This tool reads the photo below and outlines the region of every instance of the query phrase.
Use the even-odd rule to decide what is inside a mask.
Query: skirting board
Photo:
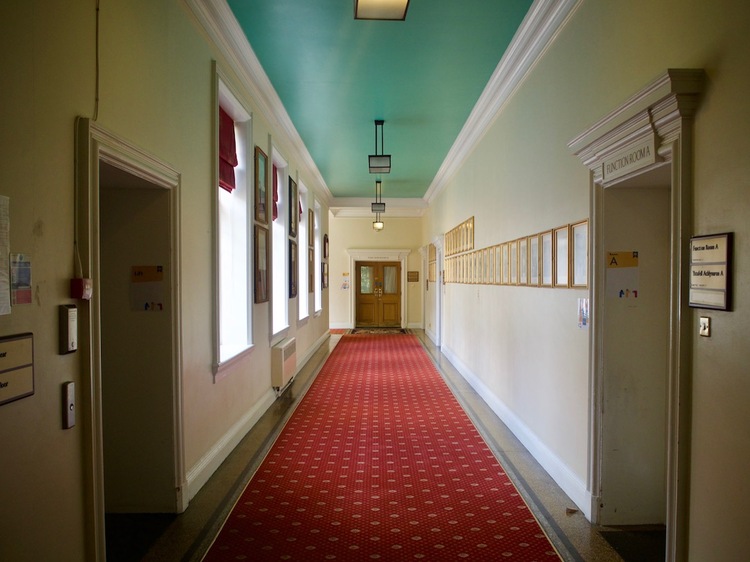
[[[276,400],[276,395],[270,387],[262,398],[252,406],[246,414],[226,432],[189,471],[187,475],[188,501],[192,500],[247,433],[258,421],[266,411]]]
[[[276,400],[277,396],[271,387],[262,398],[255,403],[244,416],[239,419],[206,453],[187,473],[187,481],[188,501],[192,500],[195,496],[244,437]],[[330,334],[326,331],[304,355],[299,357],[297,372],[302,368],[323,343],[330,339]]]
[[[578,477],[500,400],[487,387],[447,346],[442,346],[442,352],[464,378],[495,413],[499,417],[552,478],[579,508],[589,522],[591,522],[593,497],[586,488],[586,484]]]

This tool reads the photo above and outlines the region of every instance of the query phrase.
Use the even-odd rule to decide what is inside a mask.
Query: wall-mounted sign
[[[131,266],[131,309],[135,311],[160,312],[164,310],[165,305],[164,268],[160,265],[154,266]]]
[[[624,299],[633,302],[639,297],[639,258],[638,251],[620,251],[618,252],[607,252],[605,257],[606,261],[605,265],[606,269],[606,294],[608,298]]]
[[[614,154],[603,161],[602,176],[604,181],[608,182],[636,171],[655,163],[657,158],[656,147],[656,138],[653,133],[644,141],[642,141],[635,145],[631,145]]]
[[[419,271],[407,271],[407,282],[419,282]]]
[[[701,236],[691,238],[689,305],[693,307],[706,308],[722,310],[729,310],[731,305],[730,276],[731,272],[732,232],[715,235]]]

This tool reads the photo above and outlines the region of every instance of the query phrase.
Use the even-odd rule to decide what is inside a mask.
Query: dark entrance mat
[[[665,561],[666,537],[665,528],[661,527],[623,527],[614,529],[610,528],[599,531],[602,536],[626,562],[661,562]]]

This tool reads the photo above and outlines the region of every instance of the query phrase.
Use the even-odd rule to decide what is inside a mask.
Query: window
[[[308,261],[307,257],[308,239],[308,218],[307,189],[304,184],[300,181],[299,186],[300,210],[298,232],[298,246],[299,256],[297,261],[298,265],[298,319],[303,320],[309,316],[308,271]]]
[[[287,197],[287,161],[274,149],[272,158],[273,162],[272,172],[273,184],[273,201],[272,244],[271,248],[272,252],[272,334],[277,334],[289,327],[288,316],[288,239],[287,224],[288,220]]]
[[[322,228],[321,221],[321,208],[317,200],[314,204],[314,226],[313,230],[314,234],[314,272],[315,270],[314,281],[315,310],[316,314],[322,311],[322,272],[321,265],[322,251],[321,240],[322,236],[321,232]]]
[[[218,86],[219,96],[218,118],[217,183],[214,187],[217,197],[215,222],[216,234],[216,331],[215,372],[219,373],[221,365],[252,347],[251,311],[252,301],[251,247],[251,182],[252,175],[249,171],[252,137],[251,117],[223,82],[219,80]]]

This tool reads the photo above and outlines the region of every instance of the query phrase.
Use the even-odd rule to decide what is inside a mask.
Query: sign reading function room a
[[[731,305],[730,298],[730,284],[732,244],[732,233],[724,233],[715,235],[691,237],[691,254],[689,304],[693,307],[729,310]]]

